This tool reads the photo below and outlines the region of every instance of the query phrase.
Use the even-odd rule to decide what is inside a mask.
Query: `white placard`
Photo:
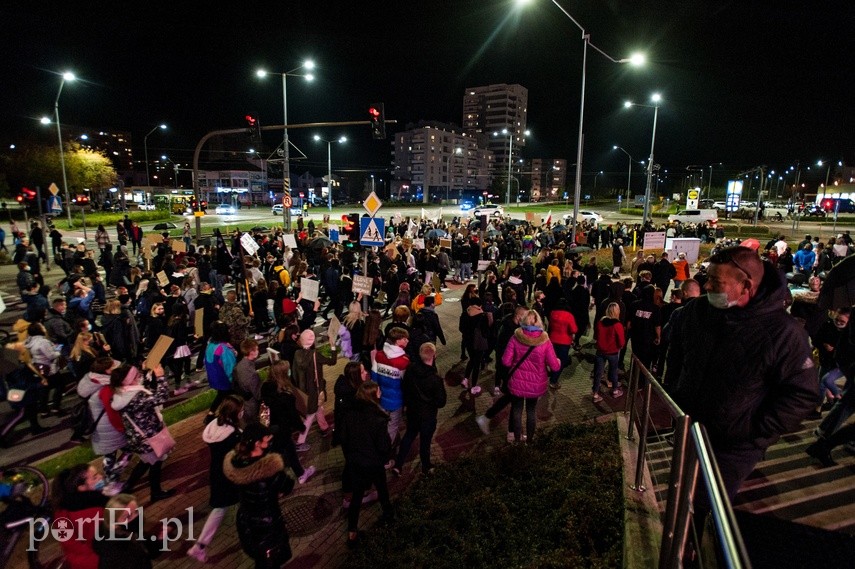
[[[3,300],[1,295],[0,297],[0,313],[4,312],[6,310],[6,306],[4,301]]]
[[[353,275],[352,290],[355,293],[361,293],[366,295],[370,295],[372,291],[373,279],[370,277],[359,275]]]
[[[643,249],[664,249],[666,244],[666,232],[647,232],[644,234]]]
[[[425,243],[424,238],[413,238],[412,243],[414,248],[422,250],[425,249]]]
[[[301,288],[302,298],[313,302],[319,299],[319,281],[313,280],[302,276],[301,281]]]
[[[490,260],[478,260],[477,271],[485,271],[489,266],[491,262]]]
[[[297,244],[295,237],[293,233],[287,233],[283,235],[284,245],[294,250],[298,249]]]
[[[257,252],[260,247],[259,246],[249,233],[244,233],[241,237],[240,241],[243,247],[249,255],[253,255]]]

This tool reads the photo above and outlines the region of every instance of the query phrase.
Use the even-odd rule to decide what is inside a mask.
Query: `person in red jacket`
[[[65,560],[64,566],[73,569],[99,569],[99,557],[92,545],[100,519],[104,519],[104,508],[108,499],[102,492],[104,485],[104,478],[94,467],[87,464],[78,464],[59,473],[54,481],[52,491],[55,502],[55,521],[70,521],[68,530],[57,535]]]
[[[619,355],[626,343],[624,328],[620,321],[620,308],[618,304],[613,302],[608,305],[604,315],[597,323],[596,356],[593,379],[592,392],[593,403],[602,401],[602,397],[599,392],[601,380],[606,361],[609,365],[609,385],[612,390],[612,396],[616,398],[621,397],[623,393],[618,382]]]
[[[684,281],[689,280],[690,276],[690,269],[685,252],[679,252],[677,259],[671,262],[675,269],[674,284],[675,289],[678,289]]]
[[[560,388],[558,381],[563,369],[571,363],[570,356],[570,349],[574,342],[574,337],[578,330],[577,324],[574,317],[570,311],[569,303],[565,297],[561,297],[557,302],[556,307],[550,314],[548,319],[549,323],[548,333],[556,354],[561,363],[561,367],[550,374],[550,387],[554,389]]]

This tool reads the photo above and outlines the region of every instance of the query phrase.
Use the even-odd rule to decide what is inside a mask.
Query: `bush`
[[[615,422],[590,425],[561,425],[539,433],[534,443],[526,446],[508,446],[486,454],[463,459],[437,468],[431,477],[421,479],[402,496],[397,505],[396,520],[390,527],[374,529],[366,533],[362,545],[344,564],[350,569],[405,566],[419,567],[620,567],[622,563],[624,506],[623,497],[622,465]]]
[[[86,212],[86,227],[96,228],[100,224],[104,224],[107,229],[115,229],[115,224],[119,221],[124,219],[125,213],[99,212]],[[154,221],[169,220],[173,217],[168,211],[133,211],[126,214],[130,219],[139,223]],[[72,212],[72,221],[76,229],[83,227],[82,217],[79,212]]]

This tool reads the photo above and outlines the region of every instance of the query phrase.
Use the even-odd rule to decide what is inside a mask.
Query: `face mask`
[[[105,480],[102,478],[95,483],[93,490],[96,491],[100,491],[104,489],[105,485]]]
[[[848,322],[844,322],[834,321],[834,324],[837,329],[845,329],[847,326]]]
[[[87,326],[87,331],[91,331],[92,329],[92,325],[90,322]]]
[[[724,310],[724,309],[728,309],[736,305],[738,301],[729,301],[726,293],[720,293],[708,292],[707,295],[710,305],[716,308]]]

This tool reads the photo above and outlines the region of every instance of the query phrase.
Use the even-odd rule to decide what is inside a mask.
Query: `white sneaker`
[[[314,466],[310,466],[305,469],[303,474],[298,478],[299,484],[304,484],[316,473],[316,469]]]
[[[193,557],[198,561],[202,563],[206,563],[208,558],[204,547],[196,543],[186,552],[187,556]]]
[[[111,497],[121,493],[124,488],[124,483],[118,481],[107,484],[102,490],[102,494],[106,496]]]
[[[507,439],[506,439],[508,443],[514,443],[515,441],[515,436],[513,432],[508,432],[507,437]],[[525,434],[521,434],[521,442],[526,442],[527,438]]]
[[[484,435],[489,435],[489,425],[490,421],[485,415],[480,415],[475,419],[480,429]]]
[[[493,390],[493,396],[496,397],[500,397],[502,396],[502,392],[500,388],[501,387],[496,386]]]
[[[465,389],[469,389],[470,384],[468,378],[464,378],[461,382],[461,386]]]
[[[179,396],[184,394],[188,392],[189,391],[189,387],[187,386],[183,386],[183,387],[175,389],[173,393],[174,396]]]

